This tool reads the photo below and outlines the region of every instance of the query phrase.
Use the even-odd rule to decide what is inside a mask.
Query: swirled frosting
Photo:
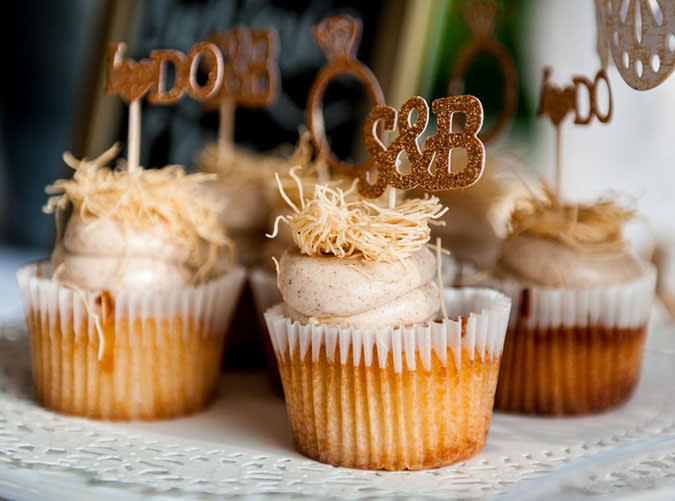
[[[563,286],[577,288],[605,286],[627,282],[638,278],[646,271],[640,261],[627,252],[606,251],[602,252],[581,252],[555,240],[523,234],[510,237],[504,241],[499,267],[507,275],[534,284],[555,287]]]
[[[354,327],[377,328],[409,325],[431,321],[439,316],[440,300],[437,286],[432,282],[437,270],[434,255],[427,248],[423,247],[402,261],[389,262],[367,261],[360,259],[342,259],[330,256],[316,257],[303,255],[296,249],[287,250],[281,258],[279,266],[279,284],[288,317],[303,323],[317,323],[343,325]]]
[[[159,290],[190,285],[197,270],[188,264],[192,249],[186,244],[170,236],[166,228],[160,224],[145,228],[141,231],[123,225],[119,222],[108,218],[96,218],[84,219],[75,211],[70,218],[62,237],[52,253],[52,263],[56,280],[86,290],[107,290],[112,291],[130,289],[138,291]]]

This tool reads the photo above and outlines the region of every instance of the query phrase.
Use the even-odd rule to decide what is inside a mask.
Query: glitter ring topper
[[[403,105],[399,113],[392,106],[378,105],[368,114],[363,132],[364,142],[372,163],[371,168],[360,171],[358,190],[361,195],[368,198],[376,198],[382,195],[388,187],[406,190],[420,186],[426,191],[438,191],[469,187],[478,181],[482,174],[485,162],[485,147],[477,135],[483,123],[483,108],[478,98],[468,95],[438,98],[432,102],[432,110],[437,118],[436,135],[426,137],[421,151],[417,140],[426,130],[429,117],[428,103],[420,96],[410,97]],[[467,154],[467,164],[461,171],[453,172],[451,168],[451,151],[456,148],[464,148]],[[388,131],[394,131],[398,125],[399,134],[387,148],[378,134],[378,127]],[[462,131],[452,132],[453,116],[456,112],[465,115],[466,121]],[[412,169],[406,175],[400,171],[398,165],[399,156],[404,150],[407,155]],[[377,170],[377,178],[373,184],[368,181],[373,167]],[[412,112],[417,112],[417,119],[411,123]]]

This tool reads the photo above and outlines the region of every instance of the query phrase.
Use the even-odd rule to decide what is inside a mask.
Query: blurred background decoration
[[[450,73],[459,53],[473,37],[463,11],[468,0],[306,0],[302,1],[248,0],[62,0],[58,3],[30,0],[14,3],[0,20],[7,60],[0,105],[0,241],[9,244],[46,250],[54,237],[50,217],[41,213],[45,185],[68,172],[60,157],[66,149],[78,156],[97,156],[115,140],[125,138],[126,112],[119,99],[103,96],[105,45],[112,40],[128,40],[130,57],[145,58],[153,48],[168,47],[184,50],[213,31],[241,24],[251,28],[273,26],[278,30],[280,43],[281,94],[273,106],[266,110],[238,108],[236,114],[236,143],[259,151],[287,148],[296,141],[311,83],[326,60],[311,36],[311,27],[327,15],[343,13],[362,19],[364,30],[358,56],[379,78],[387,103],[398,108],[409,95],[419,94],[429,101],[447,94]],[[624,194],[649,220],[663,255],[669,255],[675,233],[673,188],[675,184],[673,171],[675,123],[667,111],[675,105],[675,77],[653,90],[638,93],[623,82],[612,65],[608,70],[614,96],[615,113],[610,126],[566,127],[564,151],[566,198],[585,201],[607,192]],[[489,148],[488,160],[505,152],[518,159],[518,174],[531,177],[552,176],[554,131],[548,122],[534,117],[544,65],[552,65],[554,83],[568,83],[572,74],[594,75],[601,65],[596,49],[594,3],[588,0],[487,0],[498,8],[493,37],[511,54],[518,76],[516,115],[505,136]],[[217,132],[218,113],[207,113],[193,100],[184,100],[174,107],[144,105],[141,162],[149,167],[178,163],[193,167],[196,154]],[[353,78],[333,80],[325,97],[326,126],[334,150],[344,158],[362,159],[361,125],[371,104],[361,84]],[[503,104],[503,74],[491,56],[479,56],[467,69],[465,91],[477,95],[486,106],[486,125],[495,120]]]

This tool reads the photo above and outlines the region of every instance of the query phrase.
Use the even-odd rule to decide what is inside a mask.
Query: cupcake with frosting
[[[218,221],[216,207],[199,194],[208,175],[188,175],[178,166],[147,170],[104,167],[118,154],[115,147],[94,161],[78,161],[66,154],[63,159],[75,170],[73,179],[59,180],[46,189],[51,196],[44,211],[56,214],[58,238],[51,259],[22,267],[17,275],[23,297],[30,336],[33,373],[38,400],[49,409],[69,414],[115,420],[168,418],[195,412],[207,404],[216,387],[226,328],[241,290],[245,273],[234,265],[233,246]]]
[[[499,258],[501,244],[508,234],[507,228],[511,211],[525,200],[530,199],[532,195],[529,189],[518,176],[506,170],[504,161],[488,160],[484,175],[473,186],[461,189],[439,192],[438,196],[444,205],[449,208],[443,219],[446,225],[434,227],[433,235],[442,238],[443,244],[459,264],[470,271],[490,270]]]
[[[217,205],[219,221],[237,247],[238,260],[241,264],[248,267],[259,265],[263,259],[266,240],[265,236],[270,215],[270,206],[263,194],[269,178],[280,169],[288,169],[288,160],[280,156],[255,153],[228,143],[220,141],[207,146],[200,156],[198,162],[201,171],[216,174],[216,178],[205,185],[203,193]]]
[[[430,225],[443,216],[444,209],[436,197],[406,200],[391,208],[376,201],[359,200],[352,192],[317,183],[310,198],[305,198],[298,179],[299,203],[292,205],[292,214],[278,218],[290,227],[294,243],[278,260],[278,284],[283,301],[266,312],[265,316],[280,370],[292,432],[298,449],[310,458],[336,465],[356,468],[394,470],[436,467],[465,459],[477,453],[485,442],[490,420],[503,340],[511,301],[495,291],[471,289],[441,291],[434,281],[440,273],[438,259],[427,247],[430,237]]]
[[[511,219],[511,234],[504,242],[493,284],[512,298],[513,306],[506,341],[496,399],[497,408],[513,412],[560,415],[573,415],[604,411],[625,402],[634,390],[639,377],[649,315],[654,293],[656,273],[654,267],[631,253],[623,237],[622,228],[634,215],[611,201],[601,201],[594,204],[563,204],[548,192],[547,197],[515,211]]]

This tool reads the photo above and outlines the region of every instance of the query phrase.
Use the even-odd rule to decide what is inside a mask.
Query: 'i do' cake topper
[[[461,49],[450,71],[448,90],[451,95],[458,95],[464,92],[466,74],[471,65],[479,56],[486,55],[493,58],[502,74],[502,108],[494,124],[489,129],[484,129],[480,135],[482,141],[485,145],[496,140],[504,133],[514,116],[517,102],[517,72],[513,61],[507,50],[494,38],[494,31],[499,11],[497,5],[481,0],[476,0],[465,5],[464,16],[472,34],[472,40]]]
[[[277,98],[279,86],[279,70],[277,62],[278,52],[278,36],[276,30],[270,28],[250,30],[239,25],[226,32],[213,33],[209,38],[221,51],[224,57],[224,70],[223,83],[216,95],[204,103],[206,108],[219,110],[219,140],[228,144],[233,142],[234,112],[237,105],[252,108],[266,107]]]
[[[359,177],[358,192],[366,198],[378,198],[390,189],[389,206],[395,205],[394,189],[408,190],[419,186],[428,191],[448,190],[468,187],[478,181],[484,168],[485,158],[484,145],[477,135],[483,123],[483,110],[480,101],[475,96],[465,95],[440,98],[432,101],[432,112],[436,114],[437,122],[436,134],[426,138],[421,150],[418,141],[425,131],[429,120],[429,108],[427,102],[419,96],[409,98],[398,113],[395,108],[385,105],[381,89],[376,78],[367,67],[354,59],[361,31],[361,22],[348,16],[335,16],[323,20],[314,30],[315,37],[330,61],[320,72],[311,89],[307,107],[307,121],[316,148],[334,170],[343,175]],[[357,166],[339,160],[331,150],[325,135],[321,101],[328,82],[340,74],[352,74],[362,81],[377,104],[367,116],[363,132],[363,138],[369,157],[367,161]],[[452,173],[450,155],[454,148],[465,148],[468,158],[467,165],[460,171]],[[467,122],[460,132],[452,132],[453,116],[458,113],[464,114]],[[404,150],[410,162],[411,172],[403,174],[399,169],[399,157]],[[387,146],[379,132],[395,132],[398,127],[398,136]],[[371,175],[376,173],[376,179],[371,184]],[[417,119],[412,120],[413,111],[417,113]]]
[[[571,79],[573,83],[562,88],[550,83],[551,68],[546,67],[543,72],[543,81],[540,96],[538,114],[542,116],[548,116],[556,129],[556,154],[555,191],[559,198],[562,194],[562,139],[561,124],[570,112],[574,117],[574,123],[578,125],[589,125],[594,117],[602,123],[609,123],[613,110],[613,103],[611,89],[607,75],[604,68],[597,72],[593,81],[584,76],[575,76]],[[603,113],[598,105],[598,87],[602,81],[607,88],[607,105],[603,107],[607,110]],[[585,115],[580,111],[579,102],[580,89],[584,89],[588,97],[588,110]]]
[[[153,50],[149,59],[144,59],[137,62],[124,57],[125,43],[113,43],[108,46],[107,82],[105,90],[106,94],[118,94],[129,106],[128,147],[127,167],[130,172],[139,168],[140,145],[141,100],[148,93],[148,102],[156,104],[171,104],[177,102],[185,92],[198,101],[208,99],[217,93],[223,81],[223,58],[218,48],[210,42],[201,42],[194,45],[186,55],[176,50]],[[208,78],[204,84],[197,83],[197,75],[201,61],[206,65]],[[175,77],[173,85],[168,89],[167,82],[167,67],[170,63],[174,67]]]

